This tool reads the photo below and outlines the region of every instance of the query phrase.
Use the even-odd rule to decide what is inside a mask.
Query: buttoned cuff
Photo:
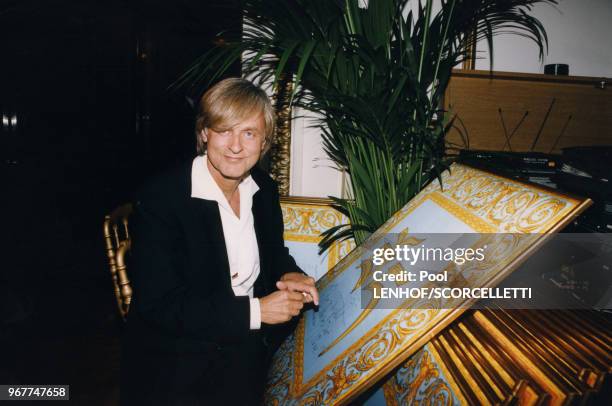
[[[250,330],[257,330],[261,328],[261,314],[260,303],[258,298],[250,299]]]

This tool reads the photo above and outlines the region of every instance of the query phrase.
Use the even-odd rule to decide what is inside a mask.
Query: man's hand
[[[280,290],[287,290],[293,292],[300,292],[303,296],[303,302],[306,303],[314,302],[314,304],[318,306],[319,302],[319,296],[318,291],[315,286],[315,279],[298,272],[290,272],[283,275],[277,285]]]
[[[279,290],[259,299],[260,304],[261,318],[262,323],[271,324],[279,324],[287,322],[293,317],[299,315],[300,311],[303,307],[303,295],[300,293],[287,290]],[[277,287],[283,282],[277,282]]]

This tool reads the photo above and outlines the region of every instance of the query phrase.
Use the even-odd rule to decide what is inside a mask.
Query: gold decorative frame
[[[270,152],[270,174],[278,184],[280,196],[288,196],[290,187],[290,168],[291,146],[291,126],[292,108],[289,103],[294,87],[293,81],[287,76],[280,79],[274,94],[274,103],[277,116],[275,132]]]
[[[346,347],[324,367],[305,381],[303,380],[305,331],[305,317],[301,320],[295,333],[281,347],[275,356],[269,377],[266,399],[268,403],[280,405],[323,404],[347,404],[398,366],[465,311],[475,299],[462,299],[462,303],[453,303],[445,308],[441,306],[421,306],[414,300],[406,306],[392,310],[358,340],[345,343]],[[444,190],[434,181],[370,237],[366,243],[373,246],[426,201],[434,202],[464,224],[468,224],[477,232],[517,233],[523,235],[518,245],[506,250],[503,257],[490,256],[491,272],[475,272],[477,278],[472,286],[493,287],[507,276],[545,242],[548,237],[566,225],[591,204],[591,200],[570,197],[542,187],[522,183],[455,163],[451,168],[452,175],[445,171],[443,177]],[[337,264],[317,285],[323,297],[326,287],[361,258],[365,249],[359,246]]]
[[[280,201],[283,214],[284,230],[284,238],[286,242],[318,244],[322,240],[321,233],[334,226],[349,223],[349,218],[333,208],[333,200],[325,198],[299,197],[289,196],[291,197],[281,197]],[[354,241],[350,239],[340,242],[336,242],[331,245],[327,253],[327,266],[326,271],[330,270],[355,247]]]
[[[414,354],[382,385],[386,406],[399,406],[405,404],[442,404],[450,406],[468,404],[457,384],[445,366],[443,359],[430,343]],[[405,371],[409,373],[401,373]]]

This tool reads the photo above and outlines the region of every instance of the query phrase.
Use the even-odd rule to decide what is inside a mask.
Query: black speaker
[[[566,76],[569,75],[569,65],[567,64],[547,64],[544,69],[544,73],[550,75],[562,75]]]

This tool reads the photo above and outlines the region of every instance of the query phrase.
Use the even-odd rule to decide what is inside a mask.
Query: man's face
[[[260,113],[240,122],[231,128],[208,128],[202,131],[202,136],[207,145],[207,156],[212,169],[211,173],[216,180],[219,176],[226,179],[239,180],[246,176],[259,159],[265,144],[265,126],[264,115]]]

